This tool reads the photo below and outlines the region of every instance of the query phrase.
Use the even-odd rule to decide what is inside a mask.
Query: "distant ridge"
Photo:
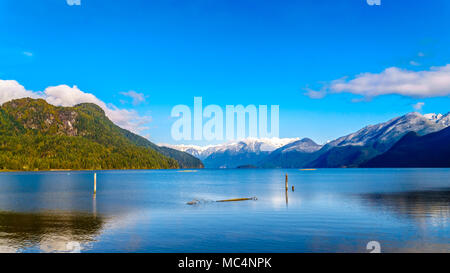
[[[319,145],[312,140],[308,138],[303,138],[303,139],[295,141],[275,150],[257,164],[265,168],[300,168],[306,166],[305,162],[309,162],[315,158],[315,153],[322,148],[322,145]]]
[[[398,117],[394,118],[386,122],[367,126],[355,132],[331,141],[319,149],[309,151],[298,149],[289,149],[292,143],[281,148],[273,152],[261,162],[262,166],[270,168],[278,167],[287,168],[329,168],[358,167],[372,158],[380,154],[385,152],[401,138],[406,134],[411,131],[415,132],[419,135],[424,135],[438,131],[449,126],[450,115],[433,114],[423,115],[414,112]],[[284,154],[280,154],[279,151],[284,151]]]
[[[362,167],[439,167],[446,168],[450,167],[450,126],[440,131],[423,136],[419,136],[416,132],[410,132],[398,141],[394,146],[384,153],[370,160],[366,163],[362,164]]]
[[[193,154],[201,158],[207,168],[234,168],[244,165],[252,165],[265,168],[336,168],[359,167],[371,159],[387,151],[408,132],[414,132],[421,136],[442,130],[450,125],[450,114],[422,114],[413,112],[392,119],[382,123],[367,126],[353,133],[335,139],[322,146],[308,138],[298,139],[288,139],[282,146],[280,140],[275,145],[269,141],[256,139],[218,145],[203,147],[183,145],[171,147]],[[270,149],[262,149],[262,147],[270,147]]]
[[[259,162],[273,151],[285,145],[297,140],[296,138],[286,138],[282,139],[278,138],[268,138],[264,139],[248,138],[242,140],[229,142],[217,145],[211,145],[203,147],[192,145],[165,145],[174,149],[178,149],[194,155],[202,160],[206,168],[235,168],[246,165],[258,165]]]

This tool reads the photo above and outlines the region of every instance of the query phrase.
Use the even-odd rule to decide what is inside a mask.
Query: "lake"
[[[162,170],[97,171],[97,195],[93,195],[93,171],[44,172],[18,172],[0,173],[0,252],[65,252],[70,251],[93,252],[368,252],[366,246],[369,241],[378,241],[382,252],[450,252],[450,169],[322,169],[307,171],[293,169],[283,170],[279,169],[269,170],[255,169],[205,170],[194,171]],[[214,202],[223,199],[254,197],[258,200],[235,202]],[[289,191],[285,192],[284,179],[285,172],[289,178]],[[191,200],[200,200],[197,205],[186,205]]]

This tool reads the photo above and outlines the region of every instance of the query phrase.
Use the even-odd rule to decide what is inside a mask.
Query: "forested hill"
[[[63,169],[83,170],[90,169],[160,169],[185,167],[194,168],[203,167],[201,161],[183,152],[173,152],[159,147],[147,140],[117,126],[107,118],[104,112],[99,106],[89,103],[80,104],[73,107],[58,107],[48,104],[45,100],[37,99],[23,98],[4,103],[0,108],[0,169],[7,170],[40,170]]]

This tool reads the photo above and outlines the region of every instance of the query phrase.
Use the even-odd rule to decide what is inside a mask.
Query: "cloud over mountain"
[[[362,96],[368,98],[384,95],[395,94],[417,98],[424,98],[450,96],[450,64],[439,67],[432,67],[428,70],[414,71],[393,67],[388,68],[380,73],[362,73],[351,79],[343,79],[335,80],[326,85],[326,93],[350,93]],[[310,91],[305,94],[316,99],[319,92],[324,95],[323,91]]]
[[[423,110],[422,109],[422,107],[426,104],[423,102],[417,102],[417,103],[413,105],[413,108],[417,111]]]
[[[38,93],[33,92],[27,90],[21,85],[16,81],[12,80],[1,80],[0,78],[0,104],[4,104],[3,103],[13,99],[27,97],[35,98],[39,98],[42,96]]]
[[[99,99],[93,94],[81,91],[77,86],[60,85],[56,86],[48,87],[43,91],[34,91],[26,90],[24,86],[13,80],[0,80],[0,104],[15,99],[27,97],[36,98],[43,98],[49,103],[58,106],[72,106],[81,103],[94,103],[100,106],[105,112],[108,117],[117,125],[128,130],[138,133],[149,128],[145,126],[151,121],[151,117],[139,115],[135,110],[121,109],[111,104],[107,104]]]

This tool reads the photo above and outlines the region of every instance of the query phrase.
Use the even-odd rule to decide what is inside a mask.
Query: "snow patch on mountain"
[[[221,144],[204,146],[190,145],[180,144],[182,145],[160,144],[159,145],[175,149],[181,151],[186,152],[202,160],[215,153],[222,153],[227,152],[231,154],[244,153],[252,153],[271,152],[290,143],[294,142],[299,140],[299,138],[247,138],[242,140],[236,141],[232,141]]]
[[[280,149],[282,153],[286,153],[295,151],[297,152],[312,153],[321,149],[322,147],[323,146],[316,143],[312,140],[308,138],[303,138],[303,139],[293,142],[287,145],[286,145]]]
[[[446,114],[445,115],[432,113],[426,114],[423,115],[423,116],[431,121],[446,127],[450,126],[450,112]]]
[[[428,114],[424,114],[423,116],[428,119],[432,121],[439,121],[442,117],[444,115],[440,114],[430,113]]]
[[[329,146],[338,146],[353,145],[360,146],[373,144],[377,142],[384,145],[386,149],[398,140],[405,134],[408,132],[413,131],[421,135],[423,135],[441,130],[449,126],[449,112],[445,115],[439,114],[428,114],[422,115],[416,112],[412,112],[402,116],[394,118],[386,122],[374,125],[367,126],[354,133],[341,137],[328,143]]]

